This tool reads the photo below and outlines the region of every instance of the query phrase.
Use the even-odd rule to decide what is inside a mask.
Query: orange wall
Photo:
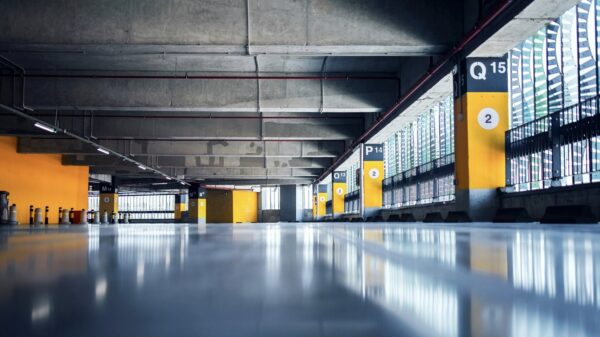
[[[18,221],[22,224],[29,224],[29,204],[43,209],[46,205],[50,207],[50,223],[58,223],[58,207],[80,209],[88,209],[88,190],[89,168],[85,166],[62,166],[61,161],[61,155],[37,154],[17,154],[17,139],[13,137],[0,137],[0,165],[2,169],[0,173],[0,190],[9,192],[9,203],[17,204],[18,214]]]

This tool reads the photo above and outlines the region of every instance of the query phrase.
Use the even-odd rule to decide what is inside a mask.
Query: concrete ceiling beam
[[[100,145],[120,153],[136,156],[198,156],[221,157],[285,157],[308,158],[333,158],[341,154],[345,148],[345,141],[182,141],[142,140],[97,140]],[[97,149],[76,140],[60,138],[43,138],[19,137],[17,150],[21,153],[49,153],[72,154],[98,154]]]

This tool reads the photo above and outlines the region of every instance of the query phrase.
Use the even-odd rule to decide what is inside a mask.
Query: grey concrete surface
[[[0,307],[3,332],[11,336],[95,336],[118,335],[153,337],[173,334],[184,336],[446,336],[452,337],[499,336],[597,336],[599,329],[600,250],[598,244],[598,226],[532,226],[523,224],[499,226],[486,223],[449,225],[423,224],[308,223],[304,224],[204,225],[141,224],[110,226],[81,226],[38,228],[0,228]]]

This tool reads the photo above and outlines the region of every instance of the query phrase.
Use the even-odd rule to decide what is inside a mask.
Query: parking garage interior
[[[0,331],[7,336],[427,336],[454,337],[513,336],[600,336],[600,151],[600,0],[265,0],[39,1],[0,0]]]

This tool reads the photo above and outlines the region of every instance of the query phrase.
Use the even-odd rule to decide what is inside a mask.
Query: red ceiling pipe
[[[408,92],[404,95],[390,108],[379,117],[371,127],[352,143],[348,150],[335,160],[333,164],[318,177],[315,181],[321,181],[339,165],[351,155],[355,147],[362,142],[373,135],[374,131],[383,123],[402,105],[408,101],[416,93],[432,78],[454,58],[460,54],[471,41],[475,38],[494,20],[508,8],[515,0],[507,0],[497,8],[494,12],[489,15],[478,25],[459,41],[459,43],[455,46],[430,70],[414,84]]]

